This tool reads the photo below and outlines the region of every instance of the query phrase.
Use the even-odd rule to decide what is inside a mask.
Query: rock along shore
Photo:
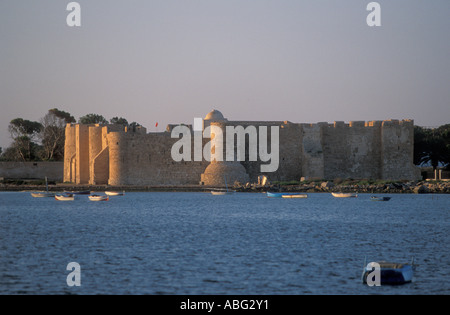
[[[328,193],[335,192],[374,193],[410,193],[421,194],[425,193],[438,194],[450,194],[450,181],[438,181],[400,182],[394,182],[374,184],[364,184],[360,183],[348,184],[335,184],[331,181],[323,181],[321,182],[314,182],[294,184],[274,184],[263,187],[255,185],[248,185],[236,187],[234,188],[238,191],[244,192],[259,191],[294,192],[315,193],[324,192]]]

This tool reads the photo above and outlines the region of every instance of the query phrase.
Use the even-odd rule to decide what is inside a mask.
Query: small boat
[[[267,192],[267,197],[272,198],[306,198],[307,195],[303,193],[299,193],[291,192],[292,193],[286,192],[281,192],[277,193],[273,192]],[[293,197],[295,196],[300,196],[298,197]]]
[[[308,197],[307,194],[297,194],[293,195],[282,195],[282,198],[306,198]]]
[[[232,194],[235,192],[233,191],[229,191],[227,183],[226,177],[224,177],[226,187],[225,191],[224,189],[219,189],[211,190],[211,194],[214,195],[227,195]]]
[[[120,192],[116,191],[105,191],[105,194],[109,196],[122,196],[126,193],[124,191]]]
[[[56,194],[55,193],[51,193],[49,192],[48,183],[47,177],[45,177],[46,187],[46,191],[44,192],[32,192],[31,195],[32,197],[37,198],[54,197],[55,197]]]
[[[227,195],[235,193],[233,191],[219,190],[212,190],[211,193],[213,195]]]
[[[384,197],[372,196],[370,199],[373,201],[388,201],[392,198],[390,197]]]
[[[83,191],[63,191],[67,194],[76,195],[88,195],[92,192],[89,190],[85,190]]]
[[[350,198],[357,197],[357,194],[355,193],[338,193],[334,192],[331,194],[335,197],[340,198]]]
[[[378,285],[385,285],[383,284],[396,285],[403,284],[411,282],[413,277],[413,267],[414,265],[413,260],[411,264],[395,263],[388,262],[384,261],[376,262],[371,262],[364,267],[362,275],[362,279],[363,283],[367,284],[367,280],[368,276],[372,273],[377,271],[378,268],[379,272],[379,281]],[[375,276],[375,282],[376,280],[376,274]]]
[[[105,195],[90,195],[89,198],[91,201],[107,201],[109,200],[109,196]]]
[[[32,197],[37,198],[54,197],[55,197],[55,193],[45,192],[32,192],[31,195]]]
[[[55,199],[59,201],[74,201],[74,195],[72,194],[65,194],[63,195],[55,195]]]

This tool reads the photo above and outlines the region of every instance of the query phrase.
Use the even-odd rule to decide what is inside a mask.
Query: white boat
[[[266,192],[267,197],[272,198],[306,198],[307,196],[307,195],[303,193],[293,192]]]
[[[59,201],[74,201],[74,195],[68,194],[64,195],[55,195],[55,199]]]
[[[285,198],[291,199],[298,198],[306,198],[308,197],[307,194],[294,194],[288,195],[284,194],[280,197]]]
[[[362,282],[367,284],[367,278],[372,272],[376,272],[378,268],[379,270],[380,281],[379,285],[389,284],[394,285],[403,284],[411,282],[413,277],[413,273],[414,259],[411,264],[395,263],[383,261],[377,262],[370,262],[364,267],[362,275]]]
[[[32,192],[31,195],[32,197],[37,198],[54,197],[55,197],[56,194],[54,193],[50,193],[48,187],[48,182],[47,177],[45,177],[46,187],[46,191],[44,192]]]
[[[122,196],[126,193],[124,191],[120,192],[116,191],[105,191],[105,194],[109,196]]]
[[[226,187],[225,191],[224,189],[219,189],[211,190],[211,194],[214,195],[227,195],[232,194],[235,192],[233,191],[229,191],[226,178],[225,176],[225,183]]]
[[[37,198],[54,197],[55,197],[55,193],[45,192],[32,192],[31,195],[32,197]]]
[[[335,197],[340,198],[348,198],[357,197],[357,194],[355,193],[338,193],[334,192],[331,194]]]
[[[105,195],[90,195],[89,198],[91,201],[107,201],[109,200],[109,196]]]
[[[224,195],[233,194],[233,192],[232,191],[228,191],[224,190],[223,191],[217,190],[212,190],[211,193],[213,195]]]

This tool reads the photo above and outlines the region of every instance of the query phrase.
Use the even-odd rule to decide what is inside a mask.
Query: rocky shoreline
[[[321,182],[316,182],[293,184],[276,184],[268,185],[263,187],[255,185],[250,185],[235,187],[236,191],[245,192],[258,192],[262,191],[289,192],[317,193],[324,192],[328,193],[335,192],[373,193],[388,193],[393,194],[403,193],[424,194],[428,193],[435,194],[450,194],[450,181],[430,181],[408,182],[395,182],[372,184],[368,183],[342,184],[335,184],[331,181],[323,181]]]
[[[276,183],[263,186],[254,184],[248,184],[244,185],[236,184],[231,189],[238,192],[264,192],[268,191],[281,192],[329,193],[334,192],[377,193],[383,193],[396,194],[401,193],[424,194],[428,193],[433,194],[450,194],[450,181],[430,181],[408,182],[361,183],[361,182],[336,184],[331,181],[317,181],[310,182],[291,184]],[[99,186],[78,185],[66,184],[49,184],[49,191],[57,192],[70,191],[82,191],[87,190],[99,192],[105,191],[152,192],[209,192],[213,187],[209,187],[198,185],[170,186],[109,186],[105,185]],[[45,185],[15,184],[6,184],[4,183],[0,185],[0,191],[40,191],[45,190]]]

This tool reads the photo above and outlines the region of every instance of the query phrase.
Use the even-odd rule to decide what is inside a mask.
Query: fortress
[[[247,143],[244,161],[223,159],[223,161],[192,160],[175,162],[171,154],[173,145],[181,138],[172,138],[172,130],[179,125],[168,125],[165,132],[147,132],[144,127],[132,128],[120,125],[95,125],[67,124],[66,129],[64,172],[64,181],[79,184],[120,186],[125,185],[189,185],[224,186],[226,182],[231,185],[237,181],[243,184],[250,182],[255,183],[259,175],[266,175],[270,181],[285,181],[298,180],[302,177],[309,178],[331,179],[340,178],[369,179],[414,180],[420,177],[419,170],[413,165],[414,125],[413,120],[352,121],[347,124],[343,122],[307,124],[284,121],[228,121],[218,110],[213,110],[203,120],[203,130],[209,126],[216,126],[225,131],[226,126],[267,126],[269,130],[273,126],[279,129],[279,164],[276,171],[267,173],[261,172],[261,166],[268,164],[259,157],[255,160],[249,159],[249,148]],[[211,133],[202,137],[202,148],[210,142],[212,152],[216,152],[220,144],[214,141],[215,135]],[[191,148],[194,148],[195,131],[192,125],[186,125],[191,133]],[[270,151],[271,135],[268,131],[268,150]],[[261,129],[256,129],[259,139],[261,136]]]

